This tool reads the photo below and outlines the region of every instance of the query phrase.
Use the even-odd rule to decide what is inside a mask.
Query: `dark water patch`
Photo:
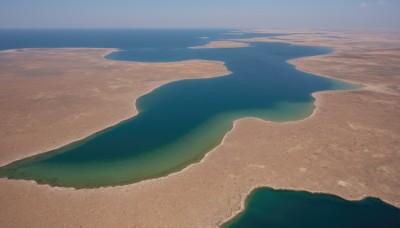
[[[363,228],[376,228],[380,227],[385,228],[396,228],[400,227],[400,209],[387,204],[376,198],[367,198],[360,201],[348,201],[334,195],[322,194],[316,194],[300,191],[276,190],[268,188],[259,188],[252,192],[246,201],[246,206],[244,211],[222,226],[227,228],[262,227],[297,228],[303,227],[308,228],[318,228],[322,227],[327,228],[354,228],[358,227]]]
[[[182,48],[205,45],[211,40],[220,40],[232,38],[248,38],[261,36],[260,34],[251,33],[247,34],[235,35],[228,34],[229,30],[223,29],[0,29],[0,50],[27,48],[80,48],[84,47],[91,48],[118,48],[122,49],[139,48]],[[274,36],[279,34],[263,34],[262,36]],[[206,36],[209,39],[201,39]]]

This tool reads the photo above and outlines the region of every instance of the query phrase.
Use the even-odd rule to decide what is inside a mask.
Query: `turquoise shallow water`
[[[367,198],[360,201],[347,201],[336,196],[324,194],[314,194],[306,192],[298,191],[275,190],[268,188],[259,188],[252,192],[246,202],[246,209],[222,226],[225,228],[245,228],[249,227],[256,228],[260,227],[289,228],[340,228],[396,228],[400,227],[400,209],[387,204],[376,198]]]
[[[305,118],[313,111],[313,100],[311,94],[317,91],[352,88],[352,85],[298,71],[286,61],[290,59],[307,56],[325,54],[331,51],[324,48],[297,46],[279,43],[252,43],[251,47],[227,49],[189,49],[172,43],[166,46],[151,48],[134,47],[110,54],[106,58],[125,61],[166,62],[196,59],[217,60],[225,62],[228,69],[233,72],[231,75],[208,79],[184,80],[167,84],[138,99],[137,104],[139,114],[131,119],[86,139],[47,153],[17,161],[0,169],[0,176],[16,179],[34,180],[38,182],[52,185],[79,188],[90,188],[128,184],[142,180],[162,176],[181,169],[192,163],[200,160],[206,153],[219,144],[226,133],[232,129],[234,120],[246,117],[256,117],[272,121],[285,121]],[[197,32],[191,39],[196,40]],[[147,37],[139,31],[140,36]]]

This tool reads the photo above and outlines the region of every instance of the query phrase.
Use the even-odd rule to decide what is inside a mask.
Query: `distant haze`
[[[0,28],[155,28],[249,28],[333,28],[338,29],[345,28],[400,28],[400,0],[0,0]]]

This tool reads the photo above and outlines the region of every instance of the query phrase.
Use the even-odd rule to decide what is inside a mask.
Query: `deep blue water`
[[[0,29],[0,50],[23,48],[49,48],[72,47],[112,48],[119,48],[123,49],[136,48],[184,48],[194,46],[202,45],[207,43],[211,40],[237,38],[261,37],[267,35],[263,34],[248,33],[244,34],[228,34],[231,30],[217,29]]]
[[[254,190],[246,201],[246,209],[222,226],[232,228],[262,228],[266,227],[281,228],[374,228],[396,228],[400,227],[400,209],[387,204],[376,198],[367,198],[360,201],[347,201],[336,196],[324,194],[314,194],[306,192],[281,190],[275,190],[268,188],[262,188]]]

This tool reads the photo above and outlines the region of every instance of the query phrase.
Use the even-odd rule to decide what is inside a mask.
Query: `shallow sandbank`
[[[235,48],[248,47],[249,45],[248,43],[232,41],[213,41],[203,46],[191,47],[189,48],[194,49],[199,49],[216,48]]]

